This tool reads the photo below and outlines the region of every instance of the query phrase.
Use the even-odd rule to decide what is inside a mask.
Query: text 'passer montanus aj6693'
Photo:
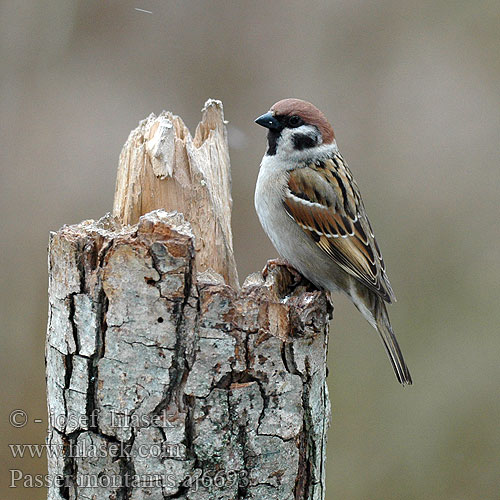
[[[337,147],[333,129],[321,111],[310,103],[297,99],[284,99],[273,105],[269,112],[256,119],[256,123],[268,129],[268,149],[262,161],[255,191],[255,207],[262,226],[280,255],[292,266],[316,286],[331,292],[341,291],[347,294],[361,313],[379,333],[398,379],[403,385],[413,383],[392,329],[385,304],[394,301],[395,297],[387,276],[383,259],[365,210],[358,187]]]

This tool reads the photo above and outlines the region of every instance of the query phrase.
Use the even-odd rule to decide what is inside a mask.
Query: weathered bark
[[[195,232],[182,214],[157,210],[141,216],[137,225],[124,225],[115,217],[107,216],[98,221],[86,221],[51,234],[49,253],[49,318],[46,352],[49,422],[49,473],[52,480],[48,496],[49,500],[76,499],[194,499],[317,500],[324,499],[326,438],[330,410],[326,382],[327,329],[331,306],[326,296],[278,265],[270,268],[264,279],[260,273],[249,276],[240,291],[200,260]]]

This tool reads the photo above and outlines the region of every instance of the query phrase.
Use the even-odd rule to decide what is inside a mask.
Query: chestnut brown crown
[[[329,144],[333,142],[335,138],[333,129],[323,113],[315,106],[309,102],[300,99],[292,98],[286,98],[275,103],[270,110],[274,116],[288,116],[297,115],[306,123],[316,126],[320,132],[322,136],[324,144]]]

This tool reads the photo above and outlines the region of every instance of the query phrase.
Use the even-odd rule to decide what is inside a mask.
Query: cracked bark
[[[237,287],[227,208],[221,216],[218,197],[230,203],[228,182],[216,196],[209,190],[201,197],[199,214],[215,211],[210,220],[219,228],[210,242],[199,243],[205,231],[194,210],[188,211],[190,218],[144,203],[145,215],[135,201],[119,204],[115,199],[115,215],[63,228],[50,236],[49,252],[49,318],[46,351],[49,422],[49,473],[52,479],[48,494],[50,500],[130,499],[319,500],[325,498],[325,447],[330,408],[326,383],[327,324],[332,312],[328,297],[305,281],[297,282],[285,267],[271,266],[265,278],[260,273],[249,276],[241,288]],[[205,113],[197,146],[199,152],[205,141],[213,161],[214,144],[227,156],[221,104],[216,103],[215,114]],[[190,164],[187,171],[196,188],[181,195],[191,205],[211,175]],[[183,151],[178,142],[180,130],[184,142],[189,133],[177,122],[174,139],[179,155]],[[139,134],[147,135],[158,121],[150,116]],[[130,137],[122,156],[130,167]],[[163,166],[169,181],[175,178],[175,168]],[[164,151],[158,161],[173,161]],[[143,144],[134,130],[135,146]]]

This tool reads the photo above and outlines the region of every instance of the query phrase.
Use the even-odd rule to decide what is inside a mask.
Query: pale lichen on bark
[[[320,500],[324,498],[326,439],[330,408],[326,383],[327,326],[332,310],[328,296],[288,272],[287,267],[271,266],[264,278],[260,273],[249,276],[241,288],[235,284],[234,260],[214,271],[221,259],[204,254],[200,259],[199,233],[180,213],[155,210],[144,215],[137,213],[138,224],[129,225],[109,215],[98,221],[86,221],[51,234],[49,253],[49,317],[46,349],[48,404],[50,423],[48,443],[55,452],[49,454],[49,474],[62,480],[50,483],[49,500],[124,499]],[[212,132],[201,123],[194,140],[198,147]],[[232,250],[231,242],[216,251],[223,255]],[[215,217],[222,226],[227,222],[227,213]],[[202,198],[214,208],[213,195]],[[227,184],[219,197],[228,196]]]

